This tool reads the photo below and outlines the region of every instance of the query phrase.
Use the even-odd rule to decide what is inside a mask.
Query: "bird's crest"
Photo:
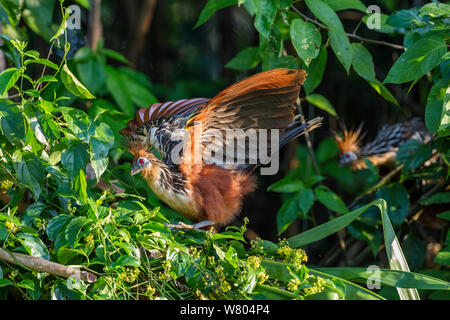
[[[122,140],[122,144],[129,152],[133,154],[134,157],[137,157],[142,156],[146,154],[149,154],[152,148],[152,146],[147,143],[146,139],[140,139],[133,136],[130,137],[124,136]]]
[[[333,132],[334,138],[338,146],[341,153],[350,152],[359,153],[360,144],[366,133],[361,134],[362,124],[355,130],[353,128],[348,131],[344,124],[341,123],[342,131],[342,137],[335,132]]]

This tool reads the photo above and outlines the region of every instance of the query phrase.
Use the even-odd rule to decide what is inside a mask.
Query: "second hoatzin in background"
[[[361,141],[364,137],[365,133],[361,133],[362,126],[355,130],[350,130],[344,129],[342,135],[334,134],[335,139],[340,151],[340,165],[347,165],[353,170],[358,170],[366,168],[367,166],[364,160],[368,160],[375,166],[387,166],[392,167],[395,163],[397,152],[400,145],[408,140],[413,139],[423,143],[428,143],[431,139],[431,134],[428,132],[424,123],[420,118],[416,117],[404,122],[384,125],[380,130],[374,140],[362,146]]]
[[[242,130],[257,129],[277,130],[279,138],[274,149],[268,147],[268,154],[272,155],[291,140],[319,126],[321,122],[320,116],[303,124],[293,116],[300,89],[306,77],[306,71],[293,69],[276,69],[257,74],[232,85],[209,100],[201,98],[155,104],[150,107],[138,110],[136,118],[128,123],[128,128],[121,131],[127,138],[128,149],[133,155],[132,174],[141,173],[154,193],[172,208],[191,220],[201,221],[196,227],[216,224],[225,224],[234,218],[240,209],[243,197],[255,189],[255,182],[250,173],[261,163],[259,150],[260,144],[256,145],[248,140],[244,140],[245,148],[232,148],[231,159],[225,163],[211,156],[211,146],[224,150],[234,139],[227,140],[226,135],[230,130],[237,129]],[[268,133],[264,138],[266,147],[272,145],[272,135]],[[194,161],[196,146],[199,146],[201,161]],[[150,152],[150,148],[156,149],[162,156],[162,161]],[[217,132],[224,139],[216,139]],[[238,164],[229,167],[229,162]],[[180,149],[180,142],[185,147]],[[248,149],[252,147],[253,155]]]

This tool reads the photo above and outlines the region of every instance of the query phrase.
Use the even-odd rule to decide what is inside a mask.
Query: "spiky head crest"
[[[128,137],[124,136],[123,139],[122,143],[125,148],[131,153],[133,154],[134,158],[145,157],[149,157],[153,156],[151,152],[152,146],[148,144],[145,140],[140,139],[133,136]]]
[[[342,137],[334,131],[334,138],[339,148],[341,154],[348,152],[352,152],[356,154],[359,154],[361,140],[362,140],[365,134],[361,134],[362,124],[355,130],[353,129],[348,130],[344,127],[342,130]]]

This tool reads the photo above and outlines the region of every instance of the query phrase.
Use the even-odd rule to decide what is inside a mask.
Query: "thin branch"
[[[308,131],[305,131],[305,138],[308,149],[316,174],[316,175],[320,176],[320,171],[316,161],[313,149],[312,144],[309,133]],[[303,126],[306,123],[300,101],[300,98],[297,98],[297,108],[300,116],[300,120]]]
[[[402,50],[406,49],[401,45],[395,44],[384,41],[371,39],[362,37],[357,35],[353,33],[345,33],[348,37],[357,39],[358,40],[371,43],[387,46],[394,48],[395,49]],[[322,28],[327,29],[329,28],[325,25],[319,22],[318,21],[307,16],[301,12],[295,7],[292,4],[291,9],[300,15],[307,21],[308,21]]]
[[[42,273],[48,273],[66,278],[70,278],[68,277],[79,279],[89,283],[93,283],[97,280],[97,276],[95,274],[85,271],[81,271],[75,268],[56,263],[51,261],[36,257],[29,256],[24,254],[10,252],[4,249],[0,248],[0,260],[3,260],[13,264],[19,265],[27,269]]]

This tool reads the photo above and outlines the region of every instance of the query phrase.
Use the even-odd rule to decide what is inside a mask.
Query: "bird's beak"
[[[139,173],[139,172],[144,168],[140,167],[133,165],[133,167],[131,169],[131,174],[132,176]]]

